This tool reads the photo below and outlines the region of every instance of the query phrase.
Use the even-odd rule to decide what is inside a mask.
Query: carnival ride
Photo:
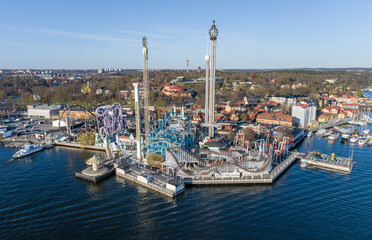
[[[123,113],[122,106],[118,103],[117,102],[112,105],[108,105],[102,106],[97,108],[95,112],[97,125],[99,134],[102,139],[108,139],[113,142],[115,135],[120,133],[123,129]]]
[[[231,176],[234,172],[236,177],[267,174],[271,171],[273,163],[277,163],[278,159],[287,154],[288,144],[275,138],[270,134],[267,135],[266,139],[259,139],[249,143],[244,140],[244,135],[239,131],[234,140],[234,145],[227,150],[217,152],[203,149],[192,153],[187,149],[180,147],[173,147],[166,150],[166,160],[163,164],[163,167],[170,168],[177,171],[180,176],[185,177],[212,176],[216,177]]]
[[[186,117],[184,115],[173,112],[168,112],[164,117],[161,123],[146,136],[146,146],[147,154],[152,153],[158,153],[165,157],[166,149],[173,147],[181,147],[187,149],[193,149],[197,147],[200,140],[205,140],[206,138],[204,134]]]
[[[78,105],[71,105],[65,107],[59,114],[59,120],[58,125],[62,133],[70,139],[68,140],[72,140],[82,133],[89,131],[94,131],[96,128],[95,114],[85,107]]]

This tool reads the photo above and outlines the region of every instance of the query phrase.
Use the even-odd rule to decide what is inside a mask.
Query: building
[[[176,85],[168,85],[170,86],[165,86],[162,91],[163,94],[168,96],[177,97],[175,96],[182,97],[191,97],[192,95],[191,91],[188,91],[184,89],[183,88]]]
[[[347,110],[345,109],[358,110],[359,108],[359,104],[345,103],[341,103],[340,106],[342,109]]]
[[[321,114],[318,118],[318,122],[321,123],[327,122],[333,119],[336,115],[331,113],[325,113]]]
[[[262,113],[257,115],[256,120],[256,122],[260,123],[277,125],[288,126],[292,127],[294,118],[292,116],[283,114],[284,113],[272,113],[266,112],[268,113]]]
[[[336,101],[340,103],[346,103],[357,104],[358,102],[358,96],[351,96],[347,94],[345,94],[341,96],[336,98]]]
[[[46,119],[58,118],[59,116],[59,111],[62,110],[63,106],[64,105],[56,104],[42,104],[38,105],[28,105],[27,108],[27,113],[29,117],[43,118]]]
[[[327,106],[327,107],[321,110],[324,114],[325,113],[338,114],[340,110],[340,108],[336,107]]]
[[[312,121],[316,119],[316,107],[305,103],[301,102],[292,107],[292,114],[291,114],[300,125],[302,127],[306,127],[310,121]]]
[[[269,101],[273,101],[286,106],[289,107],[291,107],[297,104],[297,99],[294,97],[277,97],[273,96],[275,97],[270,97]]]
[[[334,79],[326,79],[325,81],[326,83],[333,84],[337,82],[339,80],[336,78]]]
[[[121,90],[120,89],[119,94],[123,99],[128,99],[129,96],[131,92],[128,90]]]

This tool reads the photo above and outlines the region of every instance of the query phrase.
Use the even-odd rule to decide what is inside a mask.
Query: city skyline
[[[190,69],[195,69],[199,66],[204,66],[204,56],[207,52],[208,34],[213,18],[213,1],[200,2],[196,1],[179,2],[165,1],[159,2],[143,1],[134,3],[115,1],[105,4],[98,1],[88,1],[77,3],[71,1],[57,2],[39,1],[32,3],[25,1],[14,1],[2,4],[4,9],[9,9],[0,16],[0,51],[2,56],[0,60],[0,69],[30,68],[35,69],[78,69],[112,67],[128,69],[142,69],[141,39],[144,34],[149,38],[149,69],[186,69],[186,59],[190,60]],[[344,1],[313,1],[309,3],[300,3],[293,1],[270,1],[265,3],[237,1],[227,3],[217,0],[215,10],[216,22],[220,31],[217,46],[219,50],[217,54],[217,69],[316,68],[371,67],[372,57],[372,48],[369,43],[372,39],[372,34],[366,30],[372,19],[368,12],[372,4],[367,1],[359,1],[357,5]]]

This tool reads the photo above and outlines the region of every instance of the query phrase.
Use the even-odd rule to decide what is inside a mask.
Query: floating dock
[[[340,157],[333,154],[329,155],[318,152],[308,152],[305,156],[301,158],[301,166],[303,167],[312,166],[326,169],[344,172],[349,173],[352,171],[354,164],[353,160],[350,158]]]
[[[185,186],[183,181],[179,179],[172,179],[158,173],[151,172],[146,169],[136,165],[128,163],[126,163],[117,168],[116,169],[116,175],[123,178],[131,181],[138,184],[167,196],[173,198],[185,191]]]
[[[225,185],[256,184],[271,184],[284,172],[299,158],[302,156],[302,153],[297,152],[293,152],[282,162],[267,174],[247,176],[235,177],[227,177],[221,178],[205,177],[183,178],[185,185]]]

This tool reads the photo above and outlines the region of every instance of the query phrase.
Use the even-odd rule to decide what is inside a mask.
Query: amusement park
[[[204,122],[195,124],[185,112],[185,108],[173,106],[160,120],[152,119],[150,109],[150,87],[148,69],[148,59],[147,38],[143,37],[142,45],[143,65],[143,100],[140,94],[141,83],[137,82],[133,83],[134,91],[134,118],[123,117],[123,107],[118,103],[98,107],[92,112],[79,106],[67,106],[60,117],[60,127],[65,136],[61,144],[69,146],[78,140],[79,134],[94,133],[94,146],[106,151],[106,160],[99,159],[95,156],[87,160],[88,168],[75,174],[78,177],[95,182],[114,173],[117,175],[167,195],[173,197],[184,191],[185,185],[234,184],[271,183],[295,161],[299,154],[289,152],[294,140],[276,133],[272,128],[267,129],[255,139],[249,141],[242,129],[234,131],[235,135],[230,142],[216,130],[221,126],[215,120],[216,43],[218,31],[214,21],[209,33],[210,37],[210,54],[205,56],[206,69]],[[75,112],[84,112],[83,116],[77,117]]]
[[[307,136],[316,131],[328,133],[325,128],[345,124],[346,120],[332,121],[327,124],[310,128],[294,128],[294,117],[284,113],[284,105],[278,106],[274,100],[281,101],[279,98],[268,101],[265,106],[255,103],[249,104],[250,99],[245,97],[241,105],[228,102],[221,108],[221,99],[216,99],[216,79],[216,43],[219,32],[214,19],[209,30],[209,49],[204,57],[205,71],[202,82],[203,90],[197,105],[190,97],[191,93],[178,86],[170,85],[163,88],[162,93],[171,99],[164,108],[154,105],[159,89],[154,91],[154,83],[150,77],[148,65],[148,42],[146,37],[142,37],[142,52],[143,68],[141,72],[143,79],[133,78],[130,83],[130,90],[123,91],[130,94],[126,105],[118,98],[93,104],[87,103],[65,105],[53,104],[29,105],[28,116],[45,120],[53,119],[52,125],[54,129],[49,129],[48,124],[45,129],[37,129],[32,119],[24,124],[25,142],[29,140],[26,133],[33,131],[45,141],[43,146],[40,142],[14,153],[14,158],[20,158],[54,146],[80,148],[104,152],[93,154],[85,160],[86,168],[74,173],[76,177],[96,183],[114,174],[118,176],[173,198],[183,192],[188,185],[227,185],[250,184],[272,184],[299,158],[303,167],[314,166],[343,171],[350,173],[354,164],[351,159],[312,153],[304,154],[291,150]],[[306,113],[311,116],[315,115],[315,108],[306,103],[296,104],[298,113]],[[81,90],[87,92],[91,84],[86,83]],[[98,88],[94,95],[105,93],[102,88]],[[238,112],[246,114],[245,119],[238,116]],[[337,134],[333,133],[329,136],[337,140]],[[173,101],[174,95],[183,100]],[[15,127],[20,128],[21,123],[14,123]],[[183,76],[174,81],[183,81]]]

